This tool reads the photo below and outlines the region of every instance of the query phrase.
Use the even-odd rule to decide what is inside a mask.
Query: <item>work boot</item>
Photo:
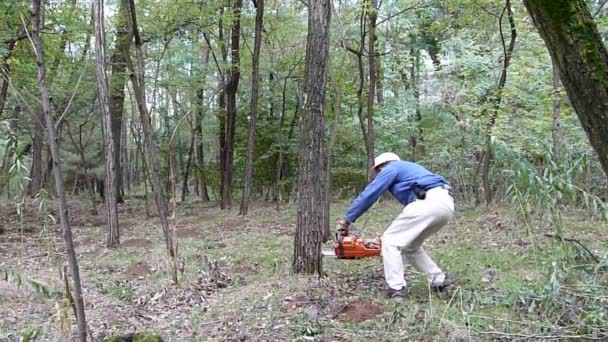
[[[388,299],[400,300],[404,298],[405,298],[405,291],[403,288],[398,290],[392,289],[393,288],[388,288],[385,292],[386,295]]]
[[[446,272],[444,282],[438,283],[432,282],[431,285],[431,290],[434,292],[447,292],[453,289],[454,285],[455,287],[456,280],[447,273]]]

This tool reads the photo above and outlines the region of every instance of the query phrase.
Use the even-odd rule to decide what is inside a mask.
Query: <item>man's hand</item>
[[[338,230],[342,236],[348,236],[349,232],[349,228],[351,224],[350,222],[343,218],[341,218],[337,220],[338,226]]]

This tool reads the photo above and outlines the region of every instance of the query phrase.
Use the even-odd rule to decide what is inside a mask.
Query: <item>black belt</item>
[[[417,199],[422,200],[426,199],[426,194],[429,190],[437,188],[443,189],[447,190],[449,195],[453,197],[452,193],[452,189],[450,185],[448,184],[444,184],[437,186],[426,189],[416,186],[414,187],[414,191]]]

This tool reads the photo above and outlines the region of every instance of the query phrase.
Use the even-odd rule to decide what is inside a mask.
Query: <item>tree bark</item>
[[[241,14],[242,0],[232,0],[232,9],[233,22],[231,30],[231,59],[230,68],[227,81],[225,85],[226,105],[225,140],[223,154],[223,172],[224,174],[221,191],[221,209],[231,209],[232,205],[232,186],[233,170],[234,144],[236,124],[237,107],[236,98],[240,76],[240,44]]]
[[[187,160],[186,165],[183,171],[183,179],[182,186],[181,201],[185,203],[186,195],[189,192],[188,187],[188,181],[190,173],[192,163],[193,155],[194,148],[195,136],[196,135],[192,134],[190,141],[188,152],[188,156]]]
[[[559,91],[560,85],[559,71],[556,64],[553,60],[552,63],[553,91],[553,100],[552,123],[552,131],[551,129],[553,144],[553,160],[555,161],[559,160],[559,126],[560,104],[560,95]]]
[[[370,133],[369,126],[366,122],[366,118],[363,113],[363,94],[365,79],[363,60],[363,53],[364,49],[366,32],[365,27],[366,10],[367,0],[362,0],[362,10],[361,10],[359,26],[360,37],[358,49],[355,49],[343,42],[345,49],[355,55],[357,59],[357,66],[359,82],[358,81],[357,96],[358,107],[357,110],[357,115],[362,133],[363,139],[365,144],[368,168],[367,169],[367,176],[368,180],[371,179],[371,174],[369,171],[374,162],[374,151],[372,138],[374,133]],[[367,116],[369,122],[371,116]]]
[[[376,36],[375,34],[378,9],[378,0],[370,0],[369,5],[368,20],[369,18],[368,51],[368,68],[369,76],[367,100],[367,136],[369,141],[368,152],[368,172],[374,164],[375,148],[374,149],[375,140],[375,136],[373,119],[374,111],[374,99],[376,95],[376,82],[377,78],[376,63],[377,56],[376,55],[375,44]]]
[[[197,181],[199,185],[199,191],[202,202],[207,202],[210,200],[207,188],[206,174],[205,171],[204,148],[204,140],[202,125],[204,117],[204,113],[206,109],[205,102],[206,74],[207,76],[210,50],[209,48],[205,48],[202,52],[203,75],[201,81],[201,86],[197,97],[198,103],[197,114],[195,118],[196,155],[198,167]]]
[[[411,161],[416,161],[418,155],[417,153],[418,143],[424,139],[424,133],[421,124],[422,118],[420,104],[419,78],[420,70],[420,50],[415,46],[417,42],[413,41],[410,50],[412,61],[412,65],[410,71],[410,82],[413,93],[415,105],[415,112],[414,121],[415,125],[414,130],[411,134],[409,143],[411,152],[411,156],[410,157]]]
[[[43,156],[44,144],[45,119],[43,110],[34,110],[32,113],[33,128],[32,126],[32,162],[30,172],[30,182],[28,188],[28,195],[32,196],[36,196],[42,188],[44,181],[44,160]]]
[[[259,61],[261,46],[262,30],[263,26],[264,0],[252,0],[256,9],[254,48],[252,59],[252,82],[251,109],[248,132],[248,137],[246,159],[246,168],[245,172],[243,193],[240,210],[241,215],[247,215],[249,204],[249,199],[251,192],[253,180],[253,157],[255,145],[256,126],[260,79],[259,66]]]
[[[169,256],[173,259],[172,276],[174,283],[177,283],[177,255],[174,243],[173,234],[169,227],[167,202],[163,190],[160,174],[160,164],[156,142],[154,140],[150,116],[145,99],[144,66],[142,43],[138,30],[136,12],[134,4],[132,0],[124,0],[127,13],[127,21],[129,29],[134,38],[136,50],[137,70],[131,61],[129,54],[125,53],[127,65],[130,72],[130,79],[132,84],[140,115],[140,121],[142,125],[144,134],[144,143],[148,156],[147,160],[153,192],[167,249]]]
[[[120,235],[117,208],[117,196],[116,191],[117,171],[116,156],[119,156],[119,152],[116,148],[113,137],[112,117],[109,110],[108,99],[108,85],[106,73],[105,54],[105,39],[104,16],[103,0],[94,0],[94,23],[95,35],[97,92],[101,118],[103,127],[105,159],[106,163],[105,186],[105,196],[107,215],[107,232],[106,247],[113,248],[119,244]]]
[[[61,169],[60,152],[57,143],[57,132],[54,125],[51,109],[51,105],[45,78],[45,73],[44,52],[40,37],[40,30],[42,25],[41,0],[32,0],[32,33],[31,37],[36,57],[37,71],[37,81],[40,92],[44,118],[46,122],[48,137],[48,142],[50,147],[53,164],[54,183],[59,200],[58,208],[69,267],[73,281],[76,318],[78,327],[78,337],[80,342],[85,342],[87,338],[87,328],[84,303],[77,259],[73,244],[72,233],[68,217],[68,209]]]
[[[4,43],[7,51],[5,55],[2,59],[2,66],[0,69],[0,77],[2,80],[2,84],[0,88],[0,119],[2,116],[8,94],[8,88],[10,80],[10,71],[11,73],[10,65],[8,62],[11,57],[17,42],[21,37],[21,33],[18,37],[9,39],[8,41]]]
[[[111,117],[112,135],[116,152],[122,150],[122,143],[121,139],[124,116],[125,84],[127,79],[126,66],[126,59],[125,52],[129,51],[131,39],[128,29],[124,2],[120,1],[117,19],[117,27],[115,47],[111,59],[111,68],[109,109]],[[116,200],[119,204],[124,202],[123,196],[124,192],[123,186],[124,180],[123,169],[119,152],[114,155],[114,163],[116,167],[116,175],[115,190]]]
[[[298,209],[296,231],[294,245],[294,255],[292,267],[295,273],[315,273],[322,275],[321,245],[323,240],[324,226],[325,199],[324,152],[324,109],[326,77],[326,68],[329,55],[331,8],[331,0],[308,0],[308,28],[304,82],[304,112],[302,117],[299,162],[298,191]]]

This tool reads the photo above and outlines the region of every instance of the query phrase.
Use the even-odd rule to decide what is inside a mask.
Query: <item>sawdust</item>
[[[377,304],[369,300],[365,299],[359,299],[347,304],[340,309],[334,316],[339,320],[344,321],[357,322],[361,322],[369,320],[374,318],[384,312],[383,308]]]

